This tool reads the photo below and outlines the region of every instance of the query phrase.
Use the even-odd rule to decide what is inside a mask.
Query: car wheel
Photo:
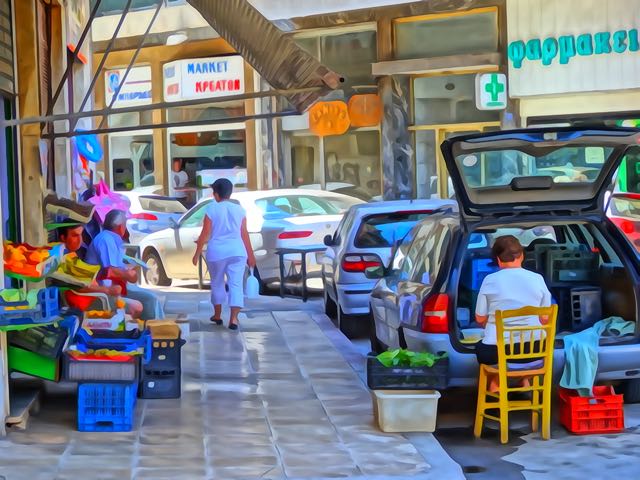
[[[371,352],[376,355],[384,352],[386,349],[382,342],[377,338],[376,330],[375,325],[375,319],[373,313],[370,313],[369,318],[369,328],[370,336]]]
[[[640,403],[640,379],[633,379],[625,382],[623,391],[624,397],[624,402],[628,404],[633,403]]]
[[[329,296],[326,284],[323,283],[324,289],[323,288],[324,306],[325,313],[330,319],[336,318],[337,314],[337,306],[333,299]]]
[[[353,339],[367,336],[369,329],[370,322],[368,321],[367,316],[361,315],[345,315],[339,305],[337,308],[337,325],[341,332],[349,339]]]
[[[161,261],[157,253],[151,252],[144,256],[143,260],[147,263],[148,268],[144,273],[146,282],[151,285],[156,286],[171,286],[172,280],[167,276]]]

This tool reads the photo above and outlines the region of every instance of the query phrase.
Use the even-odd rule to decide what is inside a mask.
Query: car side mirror
[[[369,279],[375,279],[375,280],[383,278],[385,275],[385,271],[384,267],[380,266],[376,266],[374,267],[370,267],[366,268],[365,272],[365,276]]]
[[[179,225],[175,219],[170,217],[168,222],[170,227],[173,229],[177,229],[179,226]]]
[[[333,236],[328,234],[324,238],[324,245],[328,247],[332,247],[334,244],[333,240]]]

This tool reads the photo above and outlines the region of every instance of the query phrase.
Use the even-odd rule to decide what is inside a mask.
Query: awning
[[[290,37],[286,35],[267,19],[246,0],[187,0],[203,17],[274,89],[295,89],[313,87],[323,87],[320,91],[301,93],[286,97],[299,112],[303,112],[319,98],[339,86],[341,79],[339,75],[325,67],[309,54],[297,46]]]

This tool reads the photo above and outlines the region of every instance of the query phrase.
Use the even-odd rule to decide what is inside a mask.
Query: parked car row
[[[482,339],[483,329],[474,321],[475,304],[483,278],[497,269],[489,249],[494,239],[505,234],[517,235],[525,249],[525,267],[542,274],[559,308],[558,333],[553,367],[557,375],[564,366],[563,336],[588,327],[595,319],[584,320],[579,298],[587,294],[597,303],[603,319],[614,315],[635,323],[640,313],[640,258],[635,247],[635,237],[623,235],[635,232],[633,196],[613,195],[608,219],[605,207],[613,176],[627,152],[639,149],[640,131],[628,129],[535,129],[455,137],[445,141],[441,148],[456,192],[457,210],[447,202],[380,203],[351,207],[333,236],[326,238],[327,250],[323,263],[324,297],[327,314],[337,317],[339,326],[349,337],[368,327],[373,351],[402,347],[417,351],[447,352],[449,356],[449,386],[471,385],[478,379],[474,344]],[[625,381],[627,401],[640,401],[640,331],[631,336],[601,338],[597,381]],[[499,176],[485,174],[492,171],[510,172]]]

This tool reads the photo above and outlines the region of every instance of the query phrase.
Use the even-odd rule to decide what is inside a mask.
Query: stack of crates
[[[145,327],[151,332],[152,346],[150,360],[142,366],[141,379],[139,394],[141,398],[150,399],[160,399],[179,398],[181,394],[181,349],[185,342],[181,337],[180,327],[176,322],[168,321],[146,321]]]
[[[132,430],[139,382],[140,357],[126,353],[144,346],[147,359],[150,352],[150,337],[148,333],[124,332],[117,334],[113,332],[96,331],[89,337],[85,331],[80,331],[76,339],[78,343],[85,345],[93,350],[106,349],[122,351],[122,355],[108,358],[86,355],[76,356],[66,355],[64,372],[65,380],[78,381],[78,431],[124,432]]]

